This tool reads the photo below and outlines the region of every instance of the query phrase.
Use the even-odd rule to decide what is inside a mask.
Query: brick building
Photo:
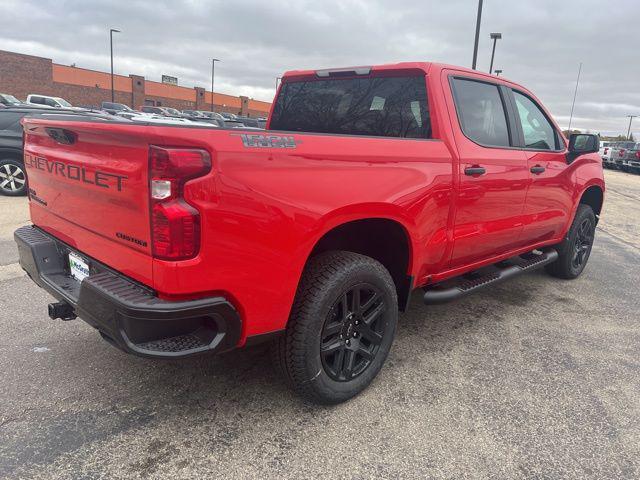
[[[56,64],[50,59],[0,50],[0,92],[10,94],[24,100],[28,94],[38,94],[61,97],[78,106],[99,106],[102,101],[111,101],[111,78],[109,73]],[[114,75],[115,101],[136,109],[143,105],[165,106],[180,109],[211,110],[212,93],[200,87],[190,88],[147,80],[141,76],[132,74],[128,76]],[[224,111],[254,117],[267,116],[271,103],[240,97],[216,93],[214,97],[214,107],[216,111]]]

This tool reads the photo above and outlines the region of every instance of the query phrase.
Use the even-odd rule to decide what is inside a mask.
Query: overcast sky
[[[210,87],[210,60],[213,56],[223,61],[216,65],[216,91],[272,101],[276,76],[289,69],[322,68],[426,60],[466,66],[471,65],[477,0],[174,0],[168,1],[116,0],[0,0],[0,49],[53,58],[54,62],[107,71],[109,67],[108,28],[121,29],[114,42],[116,73],[144,75],[147,79],[160,80],[162,73],[178,77],[180,85]],[[490,32],[502,32],[504,38],[498,42],[494,67],[504,70],[504,76],[528,87],[546,104],[562,127],[567,128],[579,62],[584,62],[572,126],[608,134],[626,134],[629,114],[640,114],[640,0],[484,0],[478,69],[488,71],[491,52]],[[631,131],[640,139],[640,117]]]

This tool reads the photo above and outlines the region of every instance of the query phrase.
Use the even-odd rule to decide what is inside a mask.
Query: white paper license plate
[[[89,276],[89,266],[87,262],[77,255],[73,253],[69,253],[69,263],[71,276],[75,279],[80,282],[85,278]]]

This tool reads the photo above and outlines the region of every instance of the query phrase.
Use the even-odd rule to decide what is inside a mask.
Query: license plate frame
[[[68,260],[70,272],[71,277],[77,281],[80,282],[89,276],[90,274],[89,262],[83,258],[79,255],[73,252],[68,252]]]

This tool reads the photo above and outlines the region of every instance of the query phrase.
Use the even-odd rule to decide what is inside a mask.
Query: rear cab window
[[[380,77],[372,76],[353,78],[305,79],[301,81],[284,81],[274,107],[269,129],[287,131],[406,138],[431,138],[432,134],[426,87],[426,78],[424,74],[412,76],[388,76]]]

